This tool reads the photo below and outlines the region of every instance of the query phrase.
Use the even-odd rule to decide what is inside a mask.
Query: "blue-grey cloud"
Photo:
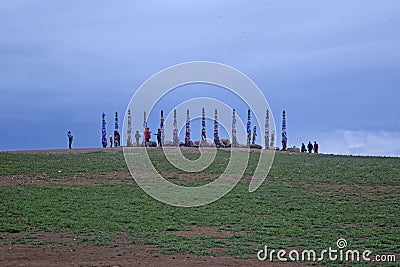
[[[0,149],[65,147],[65,130],[70,129],[77,133],[76,144],[80,146],[98,146],[100,142],[100,116],[103,111],[110,115],[117,111],[122,114],[135,89],[154,73],[174,64],[195,60],[208,60],[229,64],[250,76],[261,88],[270,102],[279,129],[281,110],[287,109],[289,142],[298,145],[298,141],[338,129],[365,130],[400,131],[396,116],[399,112],[397,101],[399,96],[400,34],[400,3],[396,1],[300,1],[203,1],[194,3],[181,1],[80,1],[3,1],[0,8],[0,139],[8,141],[0,145]]]

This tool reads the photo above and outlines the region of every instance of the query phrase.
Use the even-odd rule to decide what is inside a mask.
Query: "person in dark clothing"
[[[307,152],[307,151],[306,147],[304,143],[302,143],[301,147],[301,151],[302,153]]]
[[[314,147],[313,145],[314,153],[318,154],[318,151],[319,147],[317,142],[315,140],[314,143]]]
[[[67,135],[69,143],[69,149],[71,149],[72,148],[73,136],[71,132],[72,131],[68,131]]]
[[[313,147],[312,143],[310,142],[312,141],[309,141],[308,146],[308,152],[311,153],[312,153]]]
[[[153,135],[156,135],[157,137],[158,146],[161,147],[162,147],[162,133],[161,129],[158,129],[157,133]]]

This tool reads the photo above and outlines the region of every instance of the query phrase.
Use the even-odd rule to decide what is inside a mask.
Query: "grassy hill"
[[[258,152],[251,153],[250,162],[243,178],[233,190],[221,199],[209,205],[196,208],[179,208],[166,205],[151,198],[137,186],[129,174],[121,151],[112,150],[81,153],[0,153],[0,245],[2,249],[25,244],[36,248],[64,246],[75,249],[71,242],[42,238],[48,233],[63,233],[63,237],[74,237],[75,242],[100,248],[118,246],[120,235],[127,235],[130,243],[147,250],[155,260],[176,255],[189,255],[193,257],[213,257],[222,259],[227,256],[255,261],[257,251],[267,246],[272,249],[312,249],[318,251],[331,247],[336,249],[336,241],[340,238],[346,239],[348,249],[371,250],[374,254],[395,254],[400,262],[400,158],[361,157],[299,154],[277,154],[267,179],[255,193],[248,193],[248,186],[258,158]],[[213,180],[223,171],[229,158],[229,153],[222,150],[218,152],[216,161],[202,173],[193,175],[177,170],[168,163],[159,150],[149,150],[150,154],[158,170],[172,181],[189,186],[196,186]],[[199,156],[195,152],[188,152],[184,155],[191,159]],[[110,261],[125,257],[123,255],[110,255]]]

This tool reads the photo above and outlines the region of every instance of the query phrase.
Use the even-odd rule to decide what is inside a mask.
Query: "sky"
[[[374,1],[370,0],[248,1],[175,1],[70,1],[62,0],[54,1],[0,0],[0,150],[67,148],[67,131],[71,130],[74,136],[74,147],[101,147],[101,113],[106,112],[108,134],[113,130],[113,114],[117,111],[122,119],[130,100],[140,85],[157,72],[173,65],[191,61],[211,61],[229,65],[244,73],[257,84],[267,99],[275,119],[278,137],[280,133],[282,111],[286,109],[288,146],[300,146],[301,142],[318,141],[321,153],[364,155],[400,156],[400,125],[397,117],[400,112],[400,2],[396,0]],[[228,92],[210,85],[190,85],[171,94],[164,102],[167,107],[171,100],[184,102],[194,96],[218,98],[223,101],[231,97]],[[192,139],[200,139],[199,121],[193,121]],[[239,101],[230,101],[231,105],[237,105],[242,119],[246,120],[245,107],[241,107]],[[149,118],[149,128],[158,128],[159,117]],[[201,110],[192,110],[193,117],[201,114]]]

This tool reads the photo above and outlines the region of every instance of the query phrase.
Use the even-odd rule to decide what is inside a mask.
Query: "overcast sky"
[[[281,112],[285,109],[287,113],[288,146],[300,146],[302,142],[318,140],[321,152],[330,153],[380,155],[400,155],[400,126],[398,116],[400,112],[400,2],[396,0],[374,1],[367,0],[349,1],[342,0],[326,1],[230,1],[48,1],[0,0],[0,150],[61,148],[67,146],[66,131],[71,130],[75,137],[74,147],[99,147],[101,143],[101,112],[107,113],[108,133],[113,130],[113,114],[117,110],[122,118],[134,91],[147,79],[158,71],[175,64],[197,60],[218,62],[232,66],[249,76],[261,89],[270,104],[277,128],[281,128]],[[151,128],[156,128],[159,120],[148,121]],[[182,101],[189,99],[191,94],[181,94]],[[200,133],[193,132],[193,139],[200,139]],[[203,92],[214,92],[206,86]],[[216,97],[226,97],[221,93],[216,93]],[[239,114],[244,120],[247,114]]]

